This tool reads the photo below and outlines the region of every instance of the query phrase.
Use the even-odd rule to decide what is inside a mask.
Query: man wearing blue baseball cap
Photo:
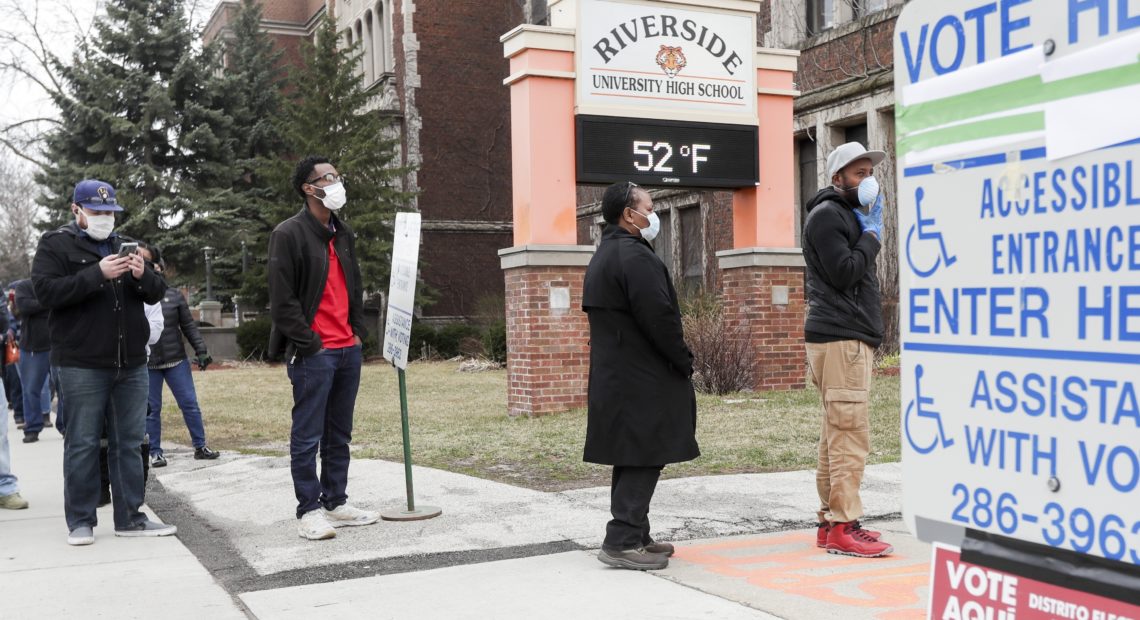
[[[140,511],[145,485],[143,462],[139,446],[143,443],[149,383],[146,348],[150,330],[143,304],[160,302],[167,284],[147,266],[141,255],[122,247],[127,240],[114,233],[115,213],[120,211],[113,186],[99,180],[85,180],[76,185],[71,209],[77,221],[42,236],[33,263],[32,278],[36,296],[42,305],[50,309],[51,363],[58,368],[60,394],[68,403],[64,453],[65,511],[71,545],[92,545],[100,492],[99,449],[101,436],[106,429],[116,537],[167,536],[176,533],[176,527],[152,522]]]

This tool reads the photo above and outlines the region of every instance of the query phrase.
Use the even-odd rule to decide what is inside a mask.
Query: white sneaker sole
[[[85,546],[92,545],[95,541],[94,535],[90,537],[68,537],[67,541],[68,545],[75,546]]]
[[[328,519],[330,525],[335,528],[342,527],[365,526],[374,524],[380,521],[380,517],[378,514],[376,517],[363,520],[343,521]]]
[[[141,530],[115,531],[115,536],[120,537],[160,537],[171,536],[177,533],[177,527],[172,525],[166,528],[154,530]]]
[[[330,530],[330,531],[319,533],[299,532],[299,537],[309,540],[325,540],[335,538],[336,534],[335,530]]]

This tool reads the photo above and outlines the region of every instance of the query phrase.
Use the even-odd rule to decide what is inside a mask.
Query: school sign
[[[966,527],[1136,565],[1140,564],[1140,292],[1140,114],[1140,4],[1114,0],[1005,0],[998,2],[916,0],[907,5],[897,22],[895,37],[899,196],[904,492],[904,519],[921,539],[947,541],[944,533]]]

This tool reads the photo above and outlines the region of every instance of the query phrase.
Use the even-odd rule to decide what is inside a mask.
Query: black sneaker
[[[220,456],[219,452],[211,450],[208,446],[203,446],[203,447],[195,449],[194,456],[194,460],[211,460],[216,459]]]
[[[154,468],[159,468],[167,466],[167,461],[163,455],[160,453],[152,456],[151,459],[150,466]]]
[[[602,549],[599,551],[598,558],[602,563],[613,567],[637,570],[657,570],[667,568],[669,560],[667,555],[656,553],[649,553],[643,546],[636,549],[622,551]]]
[[[25,432],[22,442],[26,444],[38,442],[39,438],[39,432]]]
[[[22,430],[26,427],[26,423],[24,418],[15,418],[15,420],[16,426],[18,430]]]

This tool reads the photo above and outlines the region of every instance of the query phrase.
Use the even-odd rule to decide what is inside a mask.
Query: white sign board
[[[397,213],[396,218],[383,352],[385,358],[401,369],[406,369],[412,329],[415,292],[416,287],[421,226],[421,215],[417,213]]]
[[[1133,2],[997,2],[916,0],[906,5],[896,24],[895,44],[900,296],[904,516],[911,530],[928,541],[950,524],[1140,565],[1140,265],[1140,128],[1135,121],[1135,85],[1140,83],[1140,4]],[[1079,107],[1096,113],[1073,116]]]
[[[718,118],[738,116],[742,123],[755,124],[757,99],[755,61],[756,35],[755,16],[745,13],[710,12],[663,3],[630,3],[607,0],[579,0],[576,69],[577,102],[580,113],[603,114],[622,116],[642,116],[647,110],[653,118],[693,118],[680,113],[707,113]]]

